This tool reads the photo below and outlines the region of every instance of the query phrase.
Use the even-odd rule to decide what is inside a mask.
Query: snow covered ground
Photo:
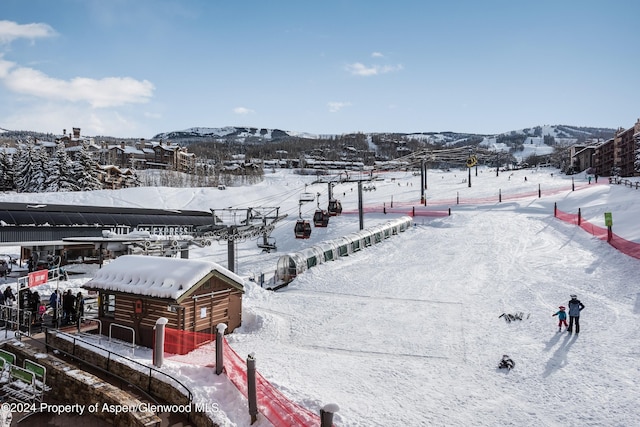
[[[451,217],[416,217],[415,228],[351,256],[313,268],[279,291],[269,292],[248,281],[243,305],[243,326],[227,337],[230,344],[242,357],[255,352],[259,372],[292,400],[317,413],[328,402],[341,406],[334,419],[336,426],[537,425],[631,426],[639,421],[640,339],[640,293],[637,276],[640,260],[628,257],[576,226],[553,218],[554,202],[564,212],[577,213],[579,207],[584,219],[603,227],[605,212],[613,212],[613,233],[640,244],[638,190],[608,183],[605,177],[589,186],[584,175],[569,177],[547,168],[495,173],[495,169],[479,168],[469,188],[467,171],[428,171],[427,206],[436,209],[452,208]],[[359,230],[358,215],[346,213],[331,219],[327,229],[314,228],[309,241],[293,238],[293,222],[298,218],[298,199],[300,192],[321,192],[321,207],[326,207],[327,184],[310,184],[315,179],[277,170],[256,186],[215,189],[144,188],[74,194],[2,194],[2,201],[17,201],[204,210],[232,207],[278,206],[290,216],[274,230],[278,252],[262,254],[253,241],[238,243],[235,271],[245,277],[273,271],[280,255]],[[196,399],[219,403],[220,411],[212,416],[223,426],[249,426],[247,403],[224,376],[217,377],[212,370],[169,358],[164,370],[178,375],[193,389]],[[376,188],[363,193],[364,207],[419,204],[419,177],[409,172],[392,172],[365,186]],[[557,332],[557,318],[550,316],[575,293],[584,304],[580,336]],[[357,210],[357,183],[343,183],[333,189],[347,213]],[[227,246],[215,245],[193,251],[190,258],[207,259],[227,267]],[[517,365],[510,373],[496,368],[502,354],[509,354]],[[386,221],[391,215],[365,214],[365,227]],[[60,283],[61,288],[78,289],[91,274]],[[151,363],[150,351],[122,349],[137,359]],[[310,220],[316,203],[302,205],[302,216]],[[523,319],[507,323],[500,314],[523,313]],[[200,363],[211,363],[206,352],[200,352]],[[52,285],[42,285],[40,294],[49,295]],[[254,426],[270,426],[262,416]]]

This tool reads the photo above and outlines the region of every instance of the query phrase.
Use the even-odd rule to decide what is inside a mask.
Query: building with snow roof
[[[241,325],[243,279],[224,267],[209,261],[134,255],[126,255],[113,260],[98,271],[93,278],[84,285],[87,290],[99,292],[99,317],[103,334],[152,348],[154,329],[157,320],[162,317],[169,319],[166,327],[184,331],[214,334],[218,323],[227,324],[227,332],[231,332]]]

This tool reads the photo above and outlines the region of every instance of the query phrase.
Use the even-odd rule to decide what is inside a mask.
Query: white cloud
[[[49,25],[41,23],[34,23],[21,25],[15,22],[4,20],[0,20],[0,44],[7,44],[14,40],[20,38],[24,38],[33,40],[37,38],[43,38],[55,36],[56,32]]]
[[[342,108],[347,107],[352,105],[351,103],[347,102],[328,102],[329,112],[334,113],[340,111]]]
[[[370,76],[389,73],[402,70],[403,66],[400,64],[393,66],[388,65],[382,66],[377,65],[367,66],[361,63],[354,63],[346,66],[347,71],[354,75],[363,76]]]
[[[82,134],[88,136],[106,135],[117,137],[143,137],[148,138],[153,135],[155,131],[153,122],[149,122],[144,116],[133,114],[124,114],[114,109],[90,109],[78,104],[45,101],[18,107],[3,115],[2,127],[9,129],[24,130],[30,130],[44,132],[62,133],[63,128],[70,129],[74,127],[81,127]]]
[[[236,114],[242,115],[246,115],[254,112],[255,111],[244,107],[237,107],[233,109],[233,112]]]
[[[373,52],[371,55],[371,57],[376,58],[382,58],[385,56],[382,53],[378,52]]]
[[[376,75],[377,71],[375,67],[367,67],[361,63],[354,63],[346,66],[346,70],[350,72],[350,73],[354,75],[367,76]]]
[[[40,71],[25,67],[16,67],[14,63],[0,59],[0,77],[8,89],[16,93],[30,95],[45,99],[75,102],[87,102],[94,108],[102,108],[118,106],[131,103],[146,103],[152,95],[155,88],[153,84],[146,80],[141,81],[128,77],[109,77],[101,79],[96,79],[81,77],[77,77],[67,81],[50,77]]]

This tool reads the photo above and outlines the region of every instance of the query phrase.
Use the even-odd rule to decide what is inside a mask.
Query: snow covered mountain
[[[416,140],[437,145],[454,145],[460,143],[464,144],[481,141],[486,138],[507,139],[519,139],[523,141],[527,138],[539,137],[538,138],[552,137],[556,140],[571,142],[580,142],[588,139],[597,138],[605,139],[612,137],[615,129],[588,127],[581,127],[562,125],[544,125],[505,132],[500,134],[488,135],[447,131],[436,132],[392,133],[367,133],[368,136],[385,135],[407,140]],[[219,142],[264,143],[286,140],[290,138],[315,139],[325,139],[335,137],[340,135],[320,135],[311,133],[252,127],[238,127],[228,126],[219,128],[195,127],[183,130],[165,132],[155,135],[153,139],[169,140],[184,144],[211,141]]]

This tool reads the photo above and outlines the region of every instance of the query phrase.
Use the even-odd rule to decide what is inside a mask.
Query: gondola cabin
[[[327,210],[329,214],[329,215],[334,216],[340,215],[342,211],[342,206],[340,201],[336,199],[330,199],[328,203],[328,207]]]
[[[327,227],[329,222],[330,216],[328,212],[329,211],[319,209],[315,211],[313,219],[315,228],[316,227]]]
[[[96,272],[95,276],[85,284],[84,288],[99,292],[99,317],[103,334],[152,348],[155,322],[162,316],[168,319],[167,327],[183,331],[214,334],[218,323],[226,323],[228,333],[241,325],[243,279],[220,265],[209,261],[135,255],[126,255],[115,259]]]
[[[297,220],[296,224],[294,229],[295,237],[301,239],[306,239],[310,238],[311,234],[311,225],[309,221],[300,219],[301,220]]]

